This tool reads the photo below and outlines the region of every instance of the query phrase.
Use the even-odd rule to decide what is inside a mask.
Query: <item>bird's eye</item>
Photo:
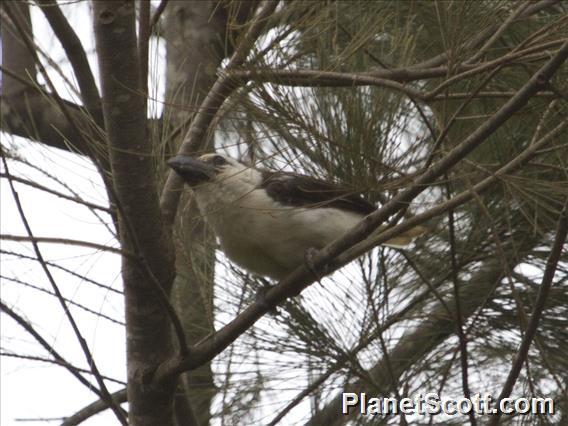
[[[212,159],[212,163],[217,166],[220,166],[226,164],[227,162],[224,157],[219,155],[215,155]]]

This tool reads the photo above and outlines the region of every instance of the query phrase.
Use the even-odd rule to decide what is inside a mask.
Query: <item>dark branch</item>
[[[54,359],[57,363],[63,366],[82,384],[100,397],[102,397],[100,390],[96,388],[93,384],[84,377],[81,374],[74,366],[64,359],[41,335],[31,324],[2,301],[0,299],[0,311],[4,312],[14,320],[36,340]],[[104,403],[108,406],[107,402]]]
[[[4,357],[15,358],[24,360],[35,361],[44,363],[53,364],[60,366],[66,367],[66,365],[58,360],[37,356],[28,355],[24,354],[20,354],[9,352],[0,352],[0,357]],[[123,381],[119,380],[103,375],[102,377],[106,380],[112,382],[122,385],[126,385]],[[75,371],[88,374],[93,374],[90,370],[82,368],[75,366],[71,366]]]
[[[75,77],[78,83],[83,103],[95,121],[96,124],[102,128],[103,122],[102,111],[100,101],[100,96],[84,49],[79,38],[63,14],[55,0],[37,0],[41,10],[45,16],[58,40],[61,44],[73,69]]]
[[[64,312],[70,324],[94,376],[100,388],[101,397],[107,402],[121,424],[126,425],[127,421],[123,411],[113,400],[99,371],[96,365],[86,341],[82,335],[78,326],[68,307],[66,302],[45,261],[37,243],[34,239],[32,231],[13,183],[6,158],[2,149],[2,160],[8,180],[9,185],[20,217],[23,223],[27,233],[32,243],[35,254]]]
[[[205,98],[196,114],[186,135],[178,153],[189,155],[196,151],[207,139],[205,135],[217,112],[224,102],[228,98],[235,88],[232,79],[226,74],[222,74],[217,79]],[[270,0],[263,2],[249,27],[226,66],[226,71],[235,68],[243,64],[250,50],[264,29],[267,21],[279,2]],[[170,170],[161,195],[160,204],[162,215],[167,223],[173,223],[177,210],[180,194],[183,187],[183,181],[178,174]]]
[[[104,284],[97,282],[84,275],[80,274],[62,266],[52,262],[46,261],[47,265],[58,269],[76,277],[85,282],[96,286],[110,292],[121,295],[122,293],[121,291]],[[6,250],[0,249],[0,253],[3,254],[34,261],[38,261],[36,258],[19,253],[14,252]]]
[[[64,301],[68,304],[76,307],[98,317],[102,318],[121,326],[125,326],[123,322],[115,319],[85,306],[68,298],[64,298]],[[0,278],[18,284],[22,286],[31,288],[39,292],[47,294],[51,296],[58,297],[55,293],[48,290],[44,288],[28,282],[23,281],[19,279],[12,277],[5,276],[0,274]]]
[[[413,185],[393,198],[381,208],[364,219],[353,229],[318,252],[313,258],[313,266],[318,273],[330,273],[341,267],[332,261],[349,248],[362,241],[389,218],[409,203],[440,176],[450,169],[481,144],[514,114],[523,107],[540,88],[544,86],[568,57],[568,41],[562,47],[541,69],[536,72],[522,88],[491,117],[481,125],[444,157],[418,177]],[[162,380],[183,371],[190,370],[212,359],[252,326],[257,320],[286,299],[298,295],[301,291],[314,282],[314,271],[305,266],[300,266],[291,274],[267,292],[262,303],[258,302],[254,303],[227,325],[207,339],[192,348],[190,357],[170,360],[158,369],[156,379]],[[381,234],[381,238],[395,231],[400,232],[400,225]]]
[[[86,420],[95,415],[109,408],[105,401],[101,400],[98,400],[90,404],[71,416],[64,419],[60,426],[76,426],[82,423]],[[116,403],[122,403],[127,402],[127,394],[126,389],[122,389],[110,395]]]
[[[565,243],[568,231],[568,198],[567,198],[558,220],[555,238],[546,266],[535,304],[528,325],[508,376],[498,399],[500,401],[510,396],[523,364],[526,360],[530,346],[535,335],[549,294],[560,258],[565,247]],[[490,420],[489,425],[494,426],[498,424],[501,413],[499,410]]]
[[[111,210],[110,208],[86,201],[76,195],[74,196],[68,195],[52,189],[37,183],[26,179],[15,176],[12,176],[12,181],[17,182],[56,196],[60,198],[75,202],[79,204],[83,205],[91,209],[98,210],[111,214]],[[0,173],[0,178],[5,178],[8,176],[4,173]]]
[[[169,0],[162,0],[154,12],[151,19],[149,35],[154,34],[156,31],[160,18],[165,10]]]
[[[52,237],[46,237],[26,236],[6,234],[0,234],[0,240],[27,242],[34,244],[39,243],[45,243],[60,244],[73,245],[95,249],[101,251],[105,251],[133,258],[137,258],[135,254],[113,247],[90,242],[89,241]]]

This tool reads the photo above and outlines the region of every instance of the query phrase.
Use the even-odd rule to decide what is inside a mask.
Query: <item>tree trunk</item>
[[[130,2],[102,1],[94,3],[94,16],[96,43],[101,79],[103,107],[115,196],[119,211],[121,246],[127,252],[136,253],[136,258],[123,254],[122,267],[126,316],[129,423],[133,425],[171,425],[173,420],[173,394],[175,382],[158,387],[147,385],[148,376],[157,365],[171,355],[172,348],[171,323],[163,306],[159,302],[159,286],[166,295],[170,292],[175,273],[173,250],[169,229],[162,225],[159,207],[156,175],[151,146],[147,137],[145,99],[137,93],[140,83],[140,70],[135,27],[136,17],[134,4]]]
[[[224,58],[231,53],[231,43],[227,37],[229,14],[224,6],[214,1],[173,2],[168,8],[164,27],[167,53],[166,74],[166,100],[164,114],[165,125],[172,130],[182,126],[177,138],[166,146],[168,153],[175,153],[189,125],[192,115],[215,81],[217,70]],[[176,267],[177,273],[173,293],[173,300],[183,324],[189,344],[199,341],[214,330],[213,304],[214,286],[214,238],[203,221],[195,205],[185,195],[181,200],[176,229]],[[182,387],[189,404],[189,411],[193,412],[199,425],[209,424],[211,400],[216,393],[210,362],[202,366],[184,375],[182,379]],[[245,20],[255,3],[251,2],[236,11],[238,20]],[[213,149],[212,140],[207,140],[201,146],[206,149]]]

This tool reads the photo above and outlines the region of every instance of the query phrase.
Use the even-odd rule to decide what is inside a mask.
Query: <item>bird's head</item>
[[[197,158],[184,155],[179,155],[170,159],[168,163],[193,191],[201,208],[207,210],[220,208],[225,205],[232,205],[239,202],[258,187],[262,181],[262,175],[260,171],[252,167],[226,155],[217,153],[203,155]]]
[[[179,175],[183,178],[186,184],[193,188],[207,183],[220,182],[245,171],[247,166],[232,158],[222,154],[214,153],[212,154],[206,154],[199,157],[194,157],[183,155],[179,155],[172,158],[168,161],[169,166]]]

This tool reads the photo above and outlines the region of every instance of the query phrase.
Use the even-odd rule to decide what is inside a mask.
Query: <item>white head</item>
[[[241,199],[258,187],[262,180],[261,172],[224,154],[212,153],[214,154],[206,154],[196,158],[183,155],[179,155],[169,160],[168,164],[182,177],[186,184],[192,188],[202,209],[212,207],[211,203],[216,205],[234,203]]]

